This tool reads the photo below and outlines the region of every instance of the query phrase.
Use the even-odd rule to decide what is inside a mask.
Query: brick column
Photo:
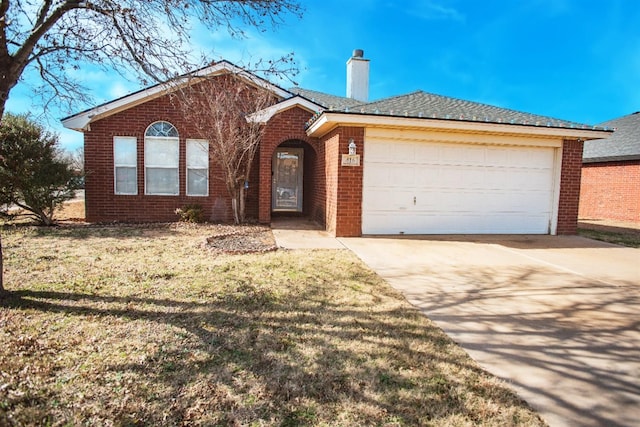
[[[333,233],[337,237],[356,237],[362,235],[362,195],[364,151],[364,128],[348,127],[339,127],[322,139],[325,144],[326,183],[327,189],[326,224],[327,230]],[[357,152],[361,157],[361,166],[341,166],[342,154],[348,154],[348,145],[352,138],[357,146]]]
[[[583,147],[583,142],[576,140],[564,140],[563,145],[561,172],[560,191],[558,212],[557,235],[577,234],[577,226],[581,179],[581,174]]]

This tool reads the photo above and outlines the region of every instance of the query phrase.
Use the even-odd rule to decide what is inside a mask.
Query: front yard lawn
[[[348,251],[281,251],[248,255],[221,255],[202,246],[206,238],[220,231],[218,226],[173,224],[148,226],[69,226],[54,228],[8,227],[1,230],[5,248],[5,285],[13,294],[0,301],[0,425],[20,426],[39,425],[99,425],[342,426],[415,426],[419,425],[488,426],[544,425],[540,418],[503,383],[485,372],[440,330]]]

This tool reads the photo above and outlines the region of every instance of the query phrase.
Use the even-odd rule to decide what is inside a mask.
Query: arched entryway
[[[323,222],[324,218],[324,210],[319,204],[320,198],[318,194],[322,187],[322,177],[324,173],[324,168],[319,168],[316,150],[307,142],[293,139],[285,141],[274,150],[271,166],[271,216],[307,216]]]

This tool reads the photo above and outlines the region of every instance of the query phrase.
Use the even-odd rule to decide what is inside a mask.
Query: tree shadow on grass
[[[507,407],[515,418],[529,412],[528,407],[509,390],[497,384],[442,333],[415,310],[405,305],[376,311],[375,306],[353,307],[334,302],[319,286],[313,286],[294,296],[282,297],[246,283],[236,290],[204,301],[105,296],[63,292],[17,291],[2,303],[5,309],[61,313],[81,323],[86,319],[115,319],[168,326],[181,339],[170,345],[159,344],[138,360],[105,362],[98,377],[93,379],[97,391],[110,391],[118,405],[103,403],[104,413],[119,425],[199,423],[218,425],[247,425],[255,422],[282,426],[326,424],[339,425],[421,425],[459,420],[475,424],[487,423],[496,425],[515,422],[503,413]],[[527,414],[534,422],[540,422],[535,415]],[[91,414],[78,409],[85,418]],[[119,398],[117,393],[125,393],[126,399]],[[45,404],[45,412],[54,410]]]
[[[32,232],[31,236],[36,238],[51,237],[62,239],[83,240],[91,238],[115,238],[121,240],[139,238],[145,236],[159,237],[177,234],[175,227],[179,227],[183,225],[179,223],[121,224],[123,223],[103,224],[80,223],[74,224],[56,224],[52,226],[39,225],[32,223],[16,223],[12,224],[0,224],[0,232],[5,233],[13,231],[19,231]]]

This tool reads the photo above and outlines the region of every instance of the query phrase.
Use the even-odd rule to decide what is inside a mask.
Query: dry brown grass
[[[75,200],[63,204],[62,208],[56,214],[53,218],[59,219],[65,221],[84,221],[85,217],[85,206],[84,201],[80,200]]]
[[[250,255],[220,255],[203,248],[204,239],[220,230],[214,225],[176,225],[98,227],[70,226],[51,228],[18,227],[1,229],[5,246],[5,284],[13,295],[0,303],[0,425],[147,425],[348,426],[485,425],[489,426],[544,425],[540,418],[499,381],[482,370],[460,348],[348,251],[282,251]]]

